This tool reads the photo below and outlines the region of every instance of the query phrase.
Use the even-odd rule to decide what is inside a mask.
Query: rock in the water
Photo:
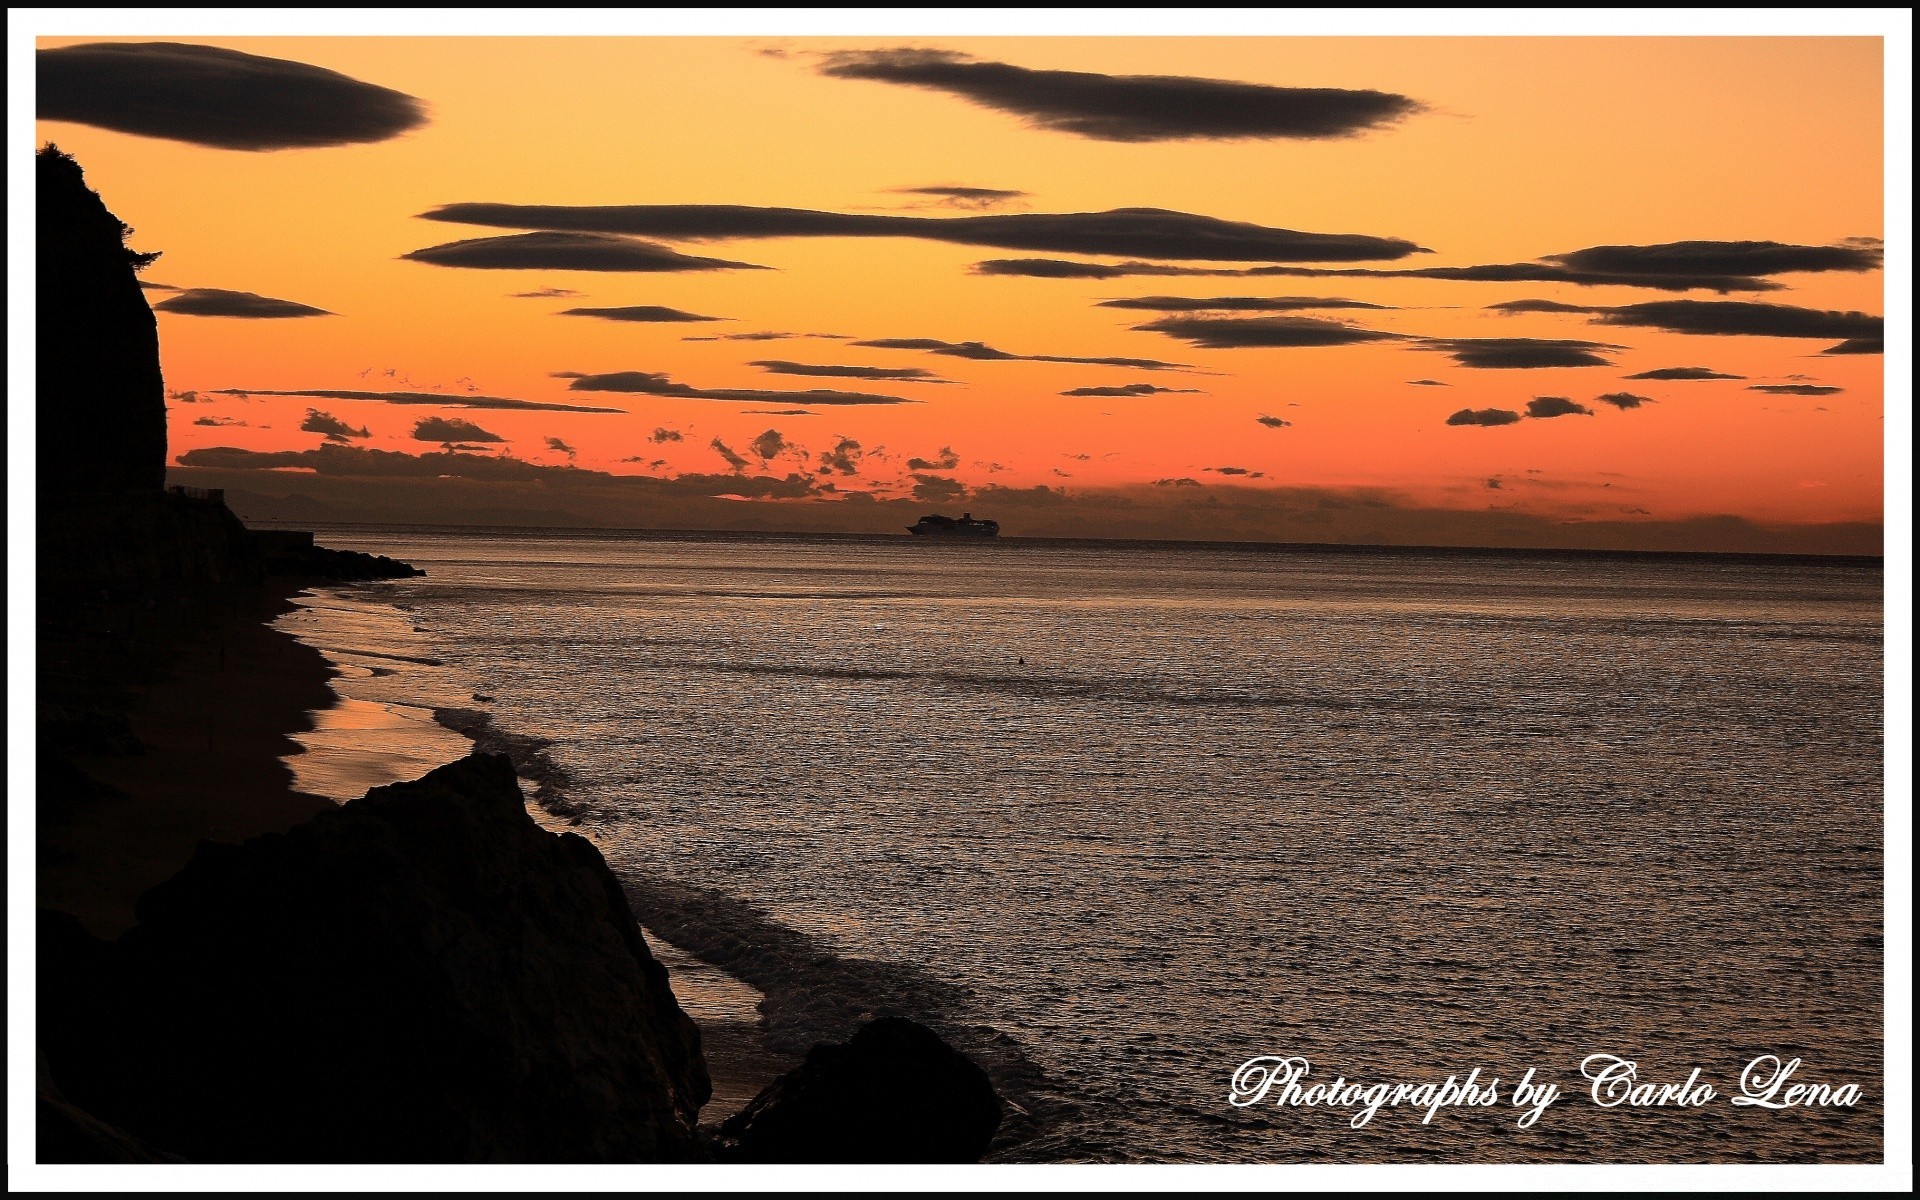
[[[954,1163],[979,1161],[1003,1118],[1001,1103],[983,1070],[924,1026],[902,1018],[881,1018],[864,1025],[843,1045],[816,1044],[801,1065],[778,1079],[719,1129],[723,1156],[728,1161],[760,1163]]]
[[[80,946],[76,929],[43,943],[42,1039],[54,1080],[71,1103],[163,1152],[200,1162],[634,1162],[702,1159],[696,1116],[710,1092],[697,1029],[677,1004],[602,856],[585,838],[543,831],[528,814],[508,759],[478,753],[412,782],[385,787],[288,831],[235,846],[205,844],[184,871],[141,898],[138,924],[113,945]]]

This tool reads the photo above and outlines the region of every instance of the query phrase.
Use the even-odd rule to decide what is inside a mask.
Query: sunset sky
[[[900,513],[972,510],[1022,532],[1878,552],[1882,511],[1882,48],[1878,38],[184,38],[40,40],[40,112],[37,136],[73,154],[140,250],[164,252],[144,274],[158,312],[177,476],[283,497],[300,491],[351,517],[356,486],[401,520],[448,516],[413,504],[440,472],[365,453],[430,454],[498,519],[539,489],[539,513],[579,523],[898,530]],[[309,106],[233,103],[251,90],[311,89]],[[180,49],[182,43],[239,51],[277,66]],[[547,469],[521,473],[474,464],[481,455]],[[123,40],[131,52],[60,50]]]

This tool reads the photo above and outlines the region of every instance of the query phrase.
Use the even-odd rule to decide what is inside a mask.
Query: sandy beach
[[[267,624],[290,606],[290,588],[217,601],[183,614],[124,606],[99,611],[100,624],[123,635],[119,644],[133,648],[114,659],[128,724],[144,748],[140,754],[75,755],[74,762],[108,789],[50,821],[42,812],[38,905],[73,913],[97,935],[112,938],[132,924],[137,897],[184,866],[201,840],[232,843],[284,830],[331,806],[330,800],[294,791],[284,757],[299,748],[290,735],[310,726],[310,713],[332,704],[331,669],[320,654]]]

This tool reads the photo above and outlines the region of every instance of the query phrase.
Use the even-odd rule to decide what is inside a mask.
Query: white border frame
[[[1107,9],[1100,13],[1101,36],[1434,36],[1882,36],[1885,40],[1887,398],[1885,479],[1886,583],[1885,1030],[1885,1166],[1335,1165],[866,1167],[856,1168],[673,1166],[58,1167],[33,1165],[34,1009],[32,993],[34,870],[33,808],[17,799],[33,793],[32,714],[34,648],[33,406],[10,403],[8,445],[8,907],[8,1152],[10,1189],[73,1190],[687,1190],[1281,1190],[1588,1191],[1615,1190],[1910,1190],[1912,1186],[1912,654],[1913,650],[1912,389],[1912,15],[1910,9],[1452,9]],[[38,9],[8,11],[9,396],[33,396],[33,196],[19,181],[32,175],[34,38],[44,36],[446,35],[444,11],[341,9]],[[708,9],[636,10],[462,10],[461,33],[481,36],[1085,36],[1085,12],[1042,9]]]

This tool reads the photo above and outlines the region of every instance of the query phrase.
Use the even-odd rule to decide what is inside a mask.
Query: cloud
[[[246,427],[249,423],[242,419],[230,417],[222,417],[205,416],[195,419],[193,424],[197,426],[223,427],[234,426]]]
[[[649,442],[657,444],[668,442],[678,442],[683,441],[683,435],[680,431],[666,427],[657,427],[648,438]]]
[[[743,472],[750,464],[749,460],[735,451],[716,435],[709,444],[711,449],[718,453],[736,472]]]
[[[275,319],[335,315],[325,310],[296,302],[261,296],[250,292],[210,288],[184,289],[154,305],[154,310],[184,315],[257,319]]]
[[[436,417],[423,418],[416,423],[411,434],[413,439],[426,442],[449,443],[460,442],[501,443],[507,440],[464,419]]]
[[[369,428],[363,427],[357,429],[330,414],[310,407],[299,427],[300,431],[323,434],[328,442],[344,443],[351,439],[364,439],[371,436]]]
[[[511,235],[467,239],[424,248],[401,255],[402,259],[444,266],[476,269],[565,270],[608,272],[664,272],[726,270],[765,270],[769,268],[743,262],[687,255],[656,242],[601,234],[541,231]]]
[[[817,333],[797,333],[765,331],[684,337],[682,341],[767,341],[797,338],[847,340],[848,335]]]
[[[1291,422],[1278,417],[1263,414],[1255,419],[1259,424],[1271,428],[1281,428],[1291,426]]]
[[[570,390],[631,393],[689,399],[756,402],[784,402],[827,405],[889,405],[918,403],[912,400],[885,395],[820,389],[790,391],[753,389],[704,389],[674,382],[664,373],[625,371],[601,374],[573,375]]]
[[[1135,397],[1159,394],[1203,394],[1199,389],[1162,387],[1147,383],[1139,383],[1110,386],[1090,386],[1061,391],[1059,395],[1073,397]]]
[[[1843,388],[1836,386],[1805,384],[1762,384],[1750,386],[1747,390],[1753,390],[1771,394],[1805,396],[1824,396],[1843,392]]]
[[[754,439],[750,444],[750,449],[763,460],[771,460],[787,450],[794,448],[777,429],[768,429]]]
[[[1231,477],[1246,477],[1250,479],[1264,478],[1265,473],[1238,466],[1222,466],[1218,467],[1202,467],[1203,472],[1210,472]]]
[[[741,410],[744,414],[782,416],[809,416],[818,415],[810,410],[802,409],[745,409]]]
[[[1862,273],[1882,266],[1882,251],[1877,243],[1812,246],[1763,241],[1684,241],[1646,246],[1616,245],[1592,247],[1547,258],[1577,270],[1631,276],[1680,277],[1705,275],[1724,276],[1763,276],[1786,273],[1843,271]]]
[[[1590,313],[1596,310],[1592,307],[1576,305],[1551,300],[1535,299],[1522,299],[1489,305],[1487,310],[1511,314],[1518,313]]]
[[[1630,380],[1689,381],[1724,380],[1734,380],[1747,378],[1742,375],[1718,372],[1710,368],[1689,366],[1654,369],[1623,377]]]
[[[1322,309],[1358,309],[1381,310],[1392,307],[1346,299],[1290,296],[1276,297],[1249,297],[1245,296],[1201,297],[1146,296],[1102,301],[1097,306],[1122,309],[1170,312],[1243,311],[1289,312]]]
[[[959,465],[959,456],[949,447],[942,447],[938,458],[930,460],[916,457],[908,459],[907,466],[910,471],[940,471],[956,469]]]
[[[1227,318],[1179,316],[1162,318],[1133,328],[1137,330],[1161,333],[1203,348],[1312,347],[1347,345],[1401,339],[1403,335],[1361,328],[1322,318],[1291,316],[1255,318]]]
[[[677,240],[808,237],[910,237],[965,245],[1040,252],[1273,263],[1390,260],[1428,251],[1404,239],[1355,234],[1318,234],[1152,208],[1118,209],[1093,213],[1043,214],[990,214],[960,217],[928,217],[732,205],[663,205],[585,206],[453,203],[419,214],[429,220],[548,232],[459,242],[403,256],[438,262],[427,255],[472,246],[484,258],[499,258],[501,242],[535,249],[512,252],[520,257],[551,257],[534,238],[563,239],[551,244],[562,252],[589,258],[632,245],[670,254],[663,246],[607,235],[636,235]],[[516,261],[453,262],[476,266],[548,265]],[[587,267],[577,269],[690,269],[685,267]],[[690,259],[734,268],[747,264]],[[568,239],[589,239],[577,248]]]
[[[758,367],[770,373],[810,377],[851,378],[880,381],[918,382],[941,384],[953,383],[923,368],[890,368],[854,365],[805,364],[784,360],[752,360],[747,365]]]
[[[1594,415],[1593,410],[1566,397],[1552,396],[1542,396],[1531,399],[1527,406],[1526,416],[1530,418],[1545,419],[1571,415]]]
[[[1821,355],[1884,354],[1884,342],[1882,337],[1849,338],[1849,339],[1821,351]]]
[[[1199,488],[1204,486],[1197,480],[1190,477],[1180,477],[1176,478],[1165,478],[1153,481],[1153,487],[1172,487],[1181,488],[1186,487]]]
[[[548,449],[564,454],[570,459],[577,456],[577,450],[558,437],[546,437],[545,442]]]
[[[1481,369],[1530,369],[1564,367],[1608,366],[1613,364],[1599,352],[1620,350],[1624,347],[1586,341],[1519,338],[1497,339],[1427,339],[1419,347],[1448,354],[1460,366]]]
[[[1143,275],[1241,275],[1241,271],[1194,269],[1137,262],[1110,264],[1039,258],[985,260],[974,264],[970,269],[973,274],[989,276],[1012,276],[1042,278],[1081,278],[1104,279]]]
[[[819,466],[822,471],[836,473],[849,476],[856,474],[864,452],[860,442],[850,438],[842,437],[831,450],[822,452],[819,456]]]
[[[537,402],[475,394],[450,394],[404,391],[385,392],[329,389],[295,389],[287,390],[230,388],[217,390],[211,394],[246,397],[257,396],[292,397],[378,402],[396,405],[428,405],[467,409],[486,409],[588,413],[624,413],[624,409]]]
[[[1452,386],[1444,382],[1432,379],[1424,378],[1408,381],[1408,385],[1421,386]]]
[[[751,499],[799,499],[817,494],[811,478],[794,473],[782,478],[728,474],[688,474],[666,479],[619,475],[567,466],[538,465],[507,455],[474,454],[448,450],[411,454],[329,444],[311,450],[264,452],[228,447],[206,448],[185,452],[176,460],[183,466],[212,470],[245,471],[301,470],[313,473],[303,477],[303,487],[315,477],[353,480],[361,488],[376,479],[409,479],[433,483],[436,494],[449,478],[500,484],[533,481],[543,486],[540,496],[552,496],[545,487],[593,488],[583,505],[588,511],[599,511],[596,501],[630,499],[645,503],[654,498],[739,496]],[[525,515],[527,496],[498,505],[497,513]],[[453,500],[454,513],[485,495],[467,492]]]
[[[1513,424],[1521,420],[1520,413],[1509,410],[1489,408],[1480,410],[1462,409],[1450,415],[1445,423],[1450,426],[1499,426]]]
[[[1009,204],[1030,196],[1026,191],[963,186],[925,186],[889,189],[893,194],[910,195],[924,198],[934,204],[952,208],[976,210],[990,209]]]
[[[868,80],[945,91],[984,107],[1020,116],[1032,127],[1118,143],[1178,140],[1303,139],[1344,138],[1392,124],[1424,108],[1410,97],[1380,91],[1331,88],[1292,88],[1186,76],[1112,75],[1076,71],[1031,69],[931,48],[840,51],[827,55],[819,72],[834,78]]]
[[[173,285],[151,280],[142,279],[138,281],[138,285],[142,290],[163,291],[175,292],[184,290]]]
[[[593,317],[612,321],[646,323],[668,323],[721,321],[729,319],[695,314],[664,306],[650,305],[638,305],[618,307],[583,307],[563,310],[556,315],[567,315]]]
[[[912,490],[913,499],[924,502],[937,503],[963,499],[969,492],[964,484],[949,477],[927,474],[914,474],[915,485]]]
[[[1657,328],[1672,333],[1717,336],[1761,336],[1795,338],[1855,338],[1877,340],[1883,336],[1883,317],[1852,311],[1820,310],[1782,304],[1728,301],[1668,300],[1619,306],[1557,307],[1554,311],[1591,313],[1598,324]]]
[[[1232,269],[1179,266],[1144,261],[1104,264],[1052,259],[996,259],[973,264],[974,274],[1049,278],[1116,278],[1132,276],[1205,276],[1335,278],[1408,278],[1478,282],[1548,282],[1587,286],[1626,286],[1668,291],[1762,292],[1783,288],[1767,274],[1812,270],[1867,270],[1880,264],[1878,244],[1814,247],[1765,242],[1690,242],[1653,246],[1606,246],[1545,256],[1532,262],[1410,268],[1339,268],[1272,266]],[[1193,257],[1143,251],[1123,251],[1161,258]]]
[[[386,140],[426,123],[425,107],[413,97],[308,64],[215,47],[167,42],[121,42],[78,45],[36,52],[37,109],[40,119],[76,122],[126,133],[226,149],[254,151],[337,146]]]
[[[1652,398],[1627,392],[1614,392],[1600,395],[1596,397],[1596,401],[1608,404],[1618,409],[1625,410],[1637,408],[1645,404],[1654,403]]]
[[[508,298],[542,299],[555,298],[571,298],[578,297],[584,294],[572,289],[555,287],[549,287],[532,291],[509,294]]]
[[[213,403],[213,400],[193,390],[181,390],[168,393],[167,398],[173,401],[186,404],[205,403]]]
[[[1030,361],[1111,366],[1145,370],[1188,370],[1188,365],[1148,359],[1017,354],[998,350],[976,341],[957,343],[921,338],[894,338],[857,341],[850,344],[858,347],[921,351],[939,355],[979,361]]]

